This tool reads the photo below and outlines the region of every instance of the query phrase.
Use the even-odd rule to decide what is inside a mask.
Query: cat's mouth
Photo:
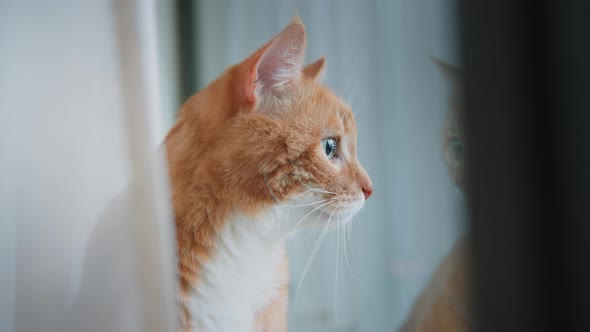
[[[358,213],[362,208],[364,205],[364,199],[359,199],[346,204],[341,205],[337,205],[333,207],[335,214],[342,215],[354,215]]]
[[[335,226],[349,222],[363,208],[366,199],[362,193],[356,196],[339,194],[320,189],[307,190],[289,202],[286,206],[290,207],[293,214],[297,219],[294,225],[296,228],[300,226],[305,228],[309,227],[314,228],[318,226],[322,228],[330,225]]]

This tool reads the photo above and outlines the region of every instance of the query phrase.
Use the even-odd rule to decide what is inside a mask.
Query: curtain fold
[[[174,330],[176,321],[174,302],[176,288],[174,246],[167,180],[163,156],[154,152],[162,137],[161,97],[159,87],[155,1],[124,1],[84,2],[63,0],[58,2],[36,1],[3,1],[0,5],[0,43],[1,63],[0,88],[2,148],[0,246],[0,331],[65,331],[98,330],[121,331],[155,331]],[[114,214],[126,217],[113,227],[104,217]],[[125,286],[123,292],[114,292],[115,284]],[[95,317],[86,321],[80,317]]]

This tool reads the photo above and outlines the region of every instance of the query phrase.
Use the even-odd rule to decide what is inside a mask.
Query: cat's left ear
[[[251,103],[255,103],[260,96],[279,91],[288,84],[300,78],[302,74],[306,43],[305,28],[299,17],[295,17],[291,23],[282,31],[265,45],[248,58],[247,60],[240,64],[241,73],[238,84],[241,98],[243,102]]]

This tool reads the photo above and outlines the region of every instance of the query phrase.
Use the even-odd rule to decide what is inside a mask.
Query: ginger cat
[[[372,182],[356,156],[356,123],[351,109],[317,80],[324,67],[324,58],[303,68],[306,37],[304,24],[296,17],[284,30],[239,64],[230,67],[217,79],[187,101],[180,110],[178,121],[167,135],[166,142],[176,226],[179,262],[181,323],[182,331],[215,332],[265,331],[272,332],[286,331],[288,265],[284,240],[295,230],[319,220],[322,227],[347,222],[360,210],[373,191]]]
[[[469,243],[468,236],[459,239],[450,252],[441,262],[434,273],[429,283],[418,297],[407,319],[399,330],[401,332],[459,332],[468,331],[474,328],[469,311],[469,290],[468,265]],[[442,151],[447,169],[456,186],[465,193],[464,168],[464,148],[462,95],[460,70],[450,65],[441,62],[435,61],[443,73],[452,85],[453,89],[450,100],[443,137]]]

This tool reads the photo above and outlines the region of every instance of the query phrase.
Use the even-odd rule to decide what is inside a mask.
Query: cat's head
[[[457,187],[463,192],[465,188],[464,161],[465,148],[464,123],[464,113],[462,101],[463,97],[461,79],[461,72],[459,68],[437,60],[435,62],[451,86],[451,91],[443,134],[443,155],[448,172]]]
[[[242,62],[227,69],[223,75],[188,101],[182,109],[178,123],[168,136],[168,147],[173,185],[188,194],[190,190],[179,188],[187,185],[181,181],[201,183],[199,189],[207,192],[220,204],[254,215],[272,207],[282,206],[288,208],[293,216],[306,216],[302,222],[331,219],[342,222],[349,220],[359,211],[373,191],[372,182],[357,158],[357,128],[351,108],[317,80],[325,66],[324,58],[304,67],[306,36],[302,22],[296,17],[284,30]]]

